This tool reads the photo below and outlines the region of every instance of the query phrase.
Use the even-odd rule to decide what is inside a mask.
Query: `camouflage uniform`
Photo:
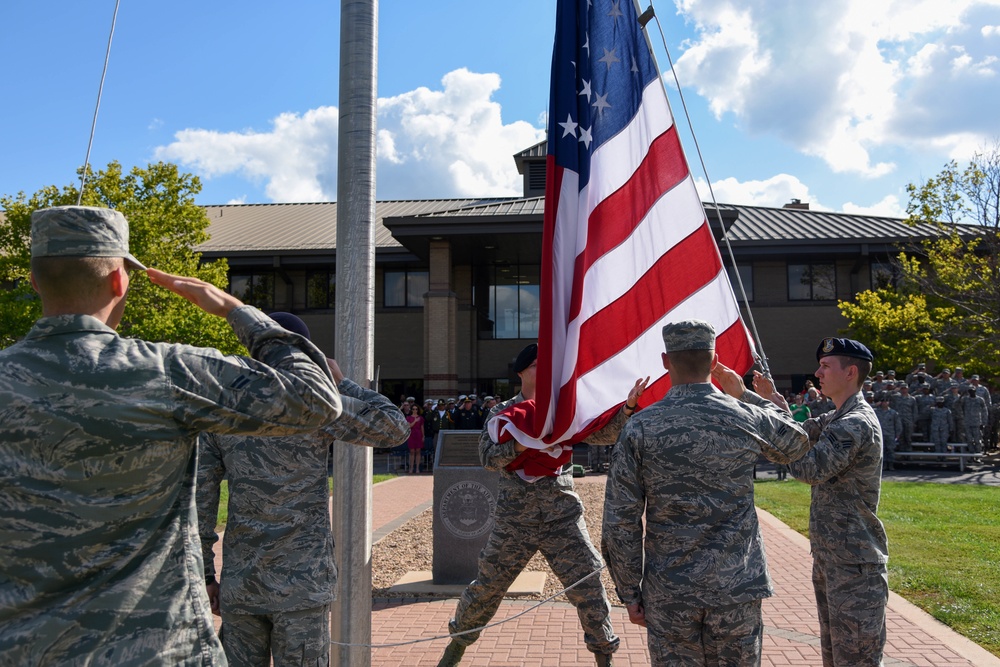
[[[903,425],[902,420],[898,412],[894,409],[888,406],[884,407],[879,406],[874,410],[881,429],[883,449],[883,459],[884,467],[890,469],[894,469],[894,453],[898,442],[903,433]]]
[[[986,403],[979,395],[966,395],[962,402],[962,409],[965,426],[966,440],[972,453],[981,453],[983,449],[983,430],[988,421],[988,408]]]
[[[477,578],[463,592],[449,627],[451,634],[486,625],[496,612],[506,591],[536,552],[541,551],[564,587],[573,584],[604,566],[600,555],[592,544],[583,516],[583,506],[575,490],[569,466],[557,477],[545,476],[531,483],[504,468],[516,458],[513,440],[502,443],[494,442],[484,427],[479,444],[481,460],[485,468],[500,473],[494,528],[479,557]],[[614,633],[610,620],[610,605],[600,578],[595,575],[565,594],[578,611],[588,651],[598,654],[610,654],[617,650],[620,640]],[[620,409],[609,424],[585,440],[590,444],[613,444],[627,418]],[[525,399],[519,395],[495,406],[486,418],[487,423],[497,413]],[[453,641],[466,647],[478,639],[480,632],[453,637]]]
[[[908,451],[911,449],[914,427],[918,413],[916,399],[907,393],[906,395],[899,393],[891,396],[890,403],[891,407],[899,414],[902,424],[902,430],[899,441],[899,451]]]
[[[224,627],[223,644],[230,666],[267,664],[272,654],[276,665],[312,662],[325,665],[329,662],[329,608],[336,595],[337,572],[334,560],[334,543],[328,510],[329,494],[327,467],[330,445],[336,440],[373,447],[394,447],[409,436],[409,426],[400,410],[385,397],[344,378],[339,384],[343,405],[341,416],[321,429],[305,435],[266,438],[208,434],[202,437],[198,468],[197,502],[205,580],[216,577],[213,549],[218,537],[215,531],[219,500],[219,485],[224,477],[229,479],[228,520],[224,537],[220,605]]]
[[[810,407],[811,414],[814,416],[818,416],[832,411],[836,409],[832,400],[826,396],[821,396],[821,398],[815,402]]]
[[[930,440],[934,443],[936,452],[943,453],[947,451],[947,444],[951,433],[952,421],[952,417],[951,410],[944,406],[944,402],[942,401],[935,406],[930,408]]]
[[[226,663],[208,609],[194,507],[197,434],[203,431],[284,435],[314,430],[340,415],[341,403],[322,353],[306,340],[284,330],[256,309],[246,306],[234,309],[227,319],[254,359],[222,355],[218,350],[124,338],[89,314],[42,317],[22,341],[0,352],[0,589],[0,654],[6,664],[113,665],[209,665]]]
[[[760,455],[783,465],[802,456],[809,449],[809,438],[791,416],[749,390],[740,401],[716,390],[709,382],[673,386],[662,400],[637,413],[624,428],[613,453],[605,500],[602,549],[620,598],[626,605],[641,602],[645,610],[650,654],[654,665],[695,664],[759,665],[763,631],[760,600],[773,594],[753,498],[753,468]]]
[[[933,393],[926,393],[922,392],[914,398],[916,398],[917,412],[917,426],[924,441],[928,441],[930,436],[930,408],[935,405],[936,399]]]
[[[882,454],[881,433],[876,416],[859,392],[848,398],[836,412],[805,422],[804,426],[814,444],[808,454],[790,465],[792,476],[812,486],[809,528],[812,555],[814,559],[813,580],[820,621],[823,664],[828,667],[835,665],[880,665],[886,636],[885,610],[888,594],[886,563],[888,559],[887,540],[883,525],[876,515],[880,493]]]
[[[948,408],[951,412],[951,431],[952,435],[955,439],[959,439],[965,434],[964,419],[962,411],[963,397],[954,386],[944,397],[944,407]]]

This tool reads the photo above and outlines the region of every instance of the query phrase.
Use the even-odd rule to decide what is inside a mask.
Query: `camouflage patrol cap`
[[[129,267],[145,271],[146,267],[129,253],[129,229],[127,220],[122,213],[112,209],[78,206],[61,206],[34,211],[31,220],[31,257],[123,257]]]
[[[666,324],[662,329],[662,335],[665,347],[667,353],[689,350],[713,350],[715,346],[715,329],[709,322],[691,319]]]

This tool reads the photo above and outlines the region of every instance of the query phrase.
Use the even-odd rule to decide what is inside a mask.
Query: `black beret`
[[[842,338],[828,337],[823,340],[818,347],[816,353],[817,360],[827,356],[843,356],[857,358],[869,361],[873,361],[874,355],[866,346],[859,342],[851,339]]]
[[[274,321],[287,330],[300,335],[307,339],[311,339],[309,330],[306,324],[300,318],[293,314],[285,312],[273,312],[268,316]]]
[[[514,363],[513,370],[517,373],[524,371],[537,357],[537,344],[533,343],[524,348],[518,355]]]

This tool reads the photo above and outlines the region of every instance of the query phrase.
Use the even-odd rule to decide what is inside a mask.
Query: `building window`
[[[788,264],[788,297],[790,301],[830,301],[836,299],[836,276],[835,263],[811,263],[807,264]]]
[[[895,289],[899,281],[899,269],[890,261],[880,261],[876,260],[871,262],[871,289],[875,290],[882,289]]]
[[[424,294],[429,290],[429,273],[425,271],[415,271],[406,270],[402,271],[384,271],[384,307],[422,307]]]
[[[267,271],[265,272],[234,272],[230,273],[229,293],[241,300],[245,304],[252,305],[262,310],[272,310],[274,306],[274,295],[275,281],[273,272]]]
[[[753,267],[752,264],[744,264],[738,263],[736,267],[741,282],[748,302],[754,302],[754,297]],[[737,281],[731,264],[727,264],[726,269],[730,283],[738,301],[742,301],[743,297],[740,291],[739,285],[739,281]]]
[[[335,271],[325,270],[307,271],[306,280],[306,309],[331,309],[335,307],[335,297],[336,275]]]
[[[485,298],[476,298],[475,302],[486,309],[481,310],[479,329],[481,338],[508,339],[532,339],[538,337],[540,317],[540,267],[536,265],[499,264],[488,267],[485,275],[481,275],[475,291],[486,291]]]

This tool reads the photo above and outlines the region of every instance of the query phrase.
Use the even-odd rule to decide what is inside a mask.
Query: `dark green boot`
[[[449,644],[438,664],[438,667],[454,667],[460,664],[463,655],[466,647],[453,640]]]
[[[596,663],[598,667],[613,667],[613,654],[605,654],[595,653]]]

